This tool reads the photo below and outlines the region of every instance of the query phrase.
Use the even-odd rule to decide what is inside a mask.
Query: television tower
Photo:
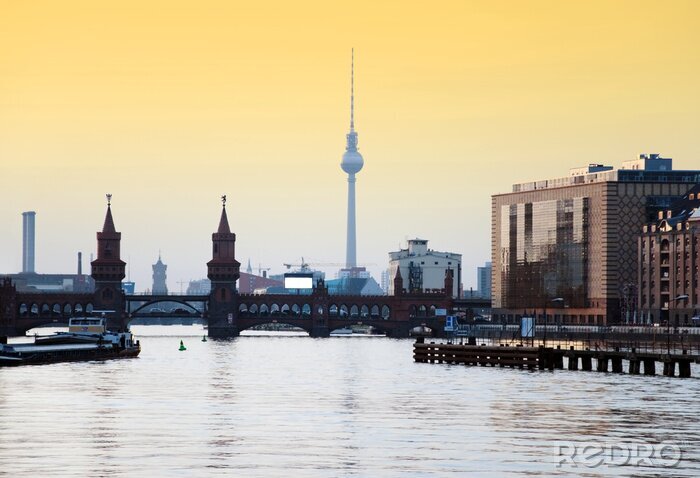
[[[348,174],[348,200],[347,223],[346,262],[346,269],[357,267],[356,252],[355,189],[355,174],[359,172],[362,168],[364,163],[362,155],[358,152],[357,145],[358,139],[357,134],[354,129],[354,49],[352,49],[351,64],[350,131],[346,136],[347,142],[346,147],[346,151],[343,155],[341,165],[342,170]]]

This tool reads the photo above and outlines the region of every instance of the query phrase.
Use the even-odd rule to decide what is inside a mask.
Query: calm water
[[[700,380],[624,376],[591,372],[537,372],[413,363],[411,342],[372,337],[340,337],[328,339],[272,336],[242,337],[232,341],[201,341],[202,327],[133,327],[140,336],[143,350],[138,359],[0,369],[0,476],[132,476],[361,477],[478,476],[700,476]],[[602,444],[655,444],[666,441],[676,442],[683,455],[676,467],[607,465],[593,466],[568,462],[559,468],[559,447],[573,441]],[[177,351],[181,337],[189,350]]]

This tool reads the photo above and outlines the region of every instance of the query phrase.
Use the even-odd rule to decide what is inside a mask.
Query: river
[[[346,336],[318,339],[283,333],[241,337],[228,341],[201,341],[203,330],[198,326],[134,326],[143,348],[140,358],[99,362],[68,363],[0,369],[0,476],[135,477],[241,476],[246,477],[363,477],[550,476],[700,476],[700,379],[700,368],[694,366],[692,379],[634,376],[563,370],[547,372],[413,363],[411,341],[376,337]],[[181,338],[188,350],[178,351]]]

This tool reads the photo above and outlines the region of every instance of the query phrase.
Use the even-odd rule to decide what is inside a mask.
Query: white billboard
[[[313,274],[285,274],[284,279],[284,285],[286,289],[313,289]]]

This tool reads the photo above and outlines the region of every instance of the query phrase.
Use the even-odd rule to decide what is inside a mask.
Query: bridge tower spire
[[[116,231],[111,209],[111,194],[107,194],[107,209],[102,231],[97,233],[97,258],[91,262],[92,271],[91,276],[95,283],[95,309],[114,311],[106,314],[112,325],[121,328],[126,325],[123,321],[125,313],[125,300],[120,281],[124,280],[126,263],[120,259],[120,251],[121,233]]]
[[[231,232],[226,211],[226,197],[225,194],[222,198],[222,209],[218,228],[216,232],[212,234],[212,258],[207,264],[208,271],[207,275],[211,282],[211,288],[209,304],[209,335],[216,337],[230,337],[239,335],[236,325],[236,311],[237,297],[236,282],[240,276],[240,264],[235,257],[235,245],[236,235]]]

